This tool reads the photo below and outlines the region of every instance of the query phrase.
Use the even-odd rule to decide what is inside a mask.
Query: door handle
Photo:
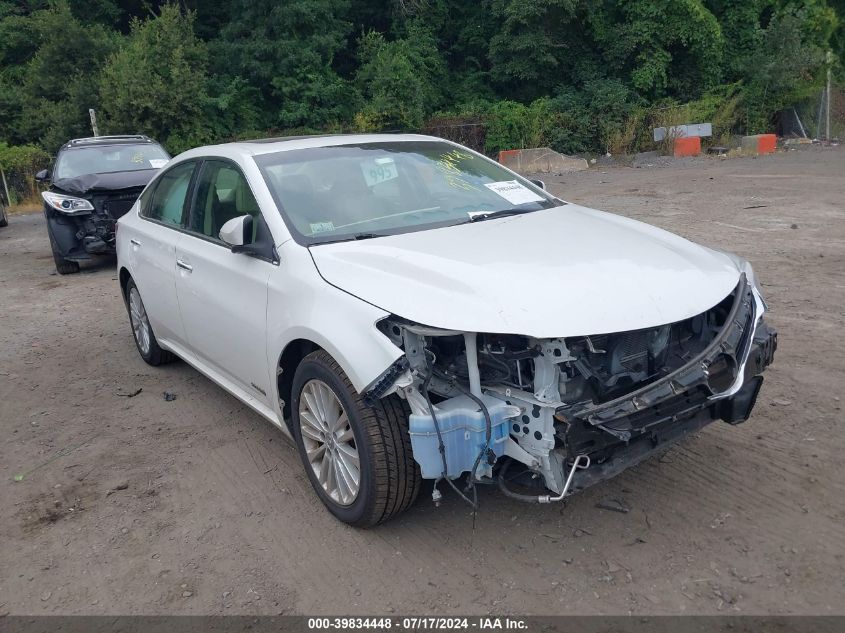
[[[133,238],[129,240],[132,245],[140,247],[141,243],[137,240]]]
[[[180,259],[176,259],[176,266],[189,272],[193,271],[193,267]]]

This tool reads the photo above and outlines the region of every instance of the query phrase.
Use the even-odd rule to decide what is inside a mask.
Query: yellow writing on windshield
[[[470,191],[477,190],[479,189],[463,177],[463,172],[459,165],[461,161],[470,160],[474,157],[470,154],[456,149],[443,154],[436,162],[437,168],[444,174],[448,184],[452,187]]]

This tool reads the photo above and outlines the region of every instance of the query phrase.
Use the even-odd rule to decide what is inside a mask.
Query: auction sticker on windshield
[[[516,205],[543,201],[543,198],[515,180],[510,181],[506,181],[486,183],[485,186],[507,200],[510,203]]]

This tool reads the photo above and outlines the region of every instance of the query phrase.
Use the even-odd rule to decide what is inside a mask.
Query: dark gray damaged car
[[[37,180],[50,183],[49,189],[42,194],[49,238],[57,271],[61,274],[78,273],[80,262],[115,254],[115,221],[130,209],[146,185],[170,157],[160,144],[143,135],[103,136],[70,140],[59,149],[52,171],[44,170],[35,175]]]

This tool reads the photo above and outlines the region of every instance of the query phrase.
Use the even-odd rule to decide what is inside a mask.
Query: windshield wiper
[[[508,209],[496,211],[486,211],[468,212],[469,218],[466,222],[475,222],[502,217],[525,214],[534,212],[535,210],[518,209],[514,208],[512,209]]]

